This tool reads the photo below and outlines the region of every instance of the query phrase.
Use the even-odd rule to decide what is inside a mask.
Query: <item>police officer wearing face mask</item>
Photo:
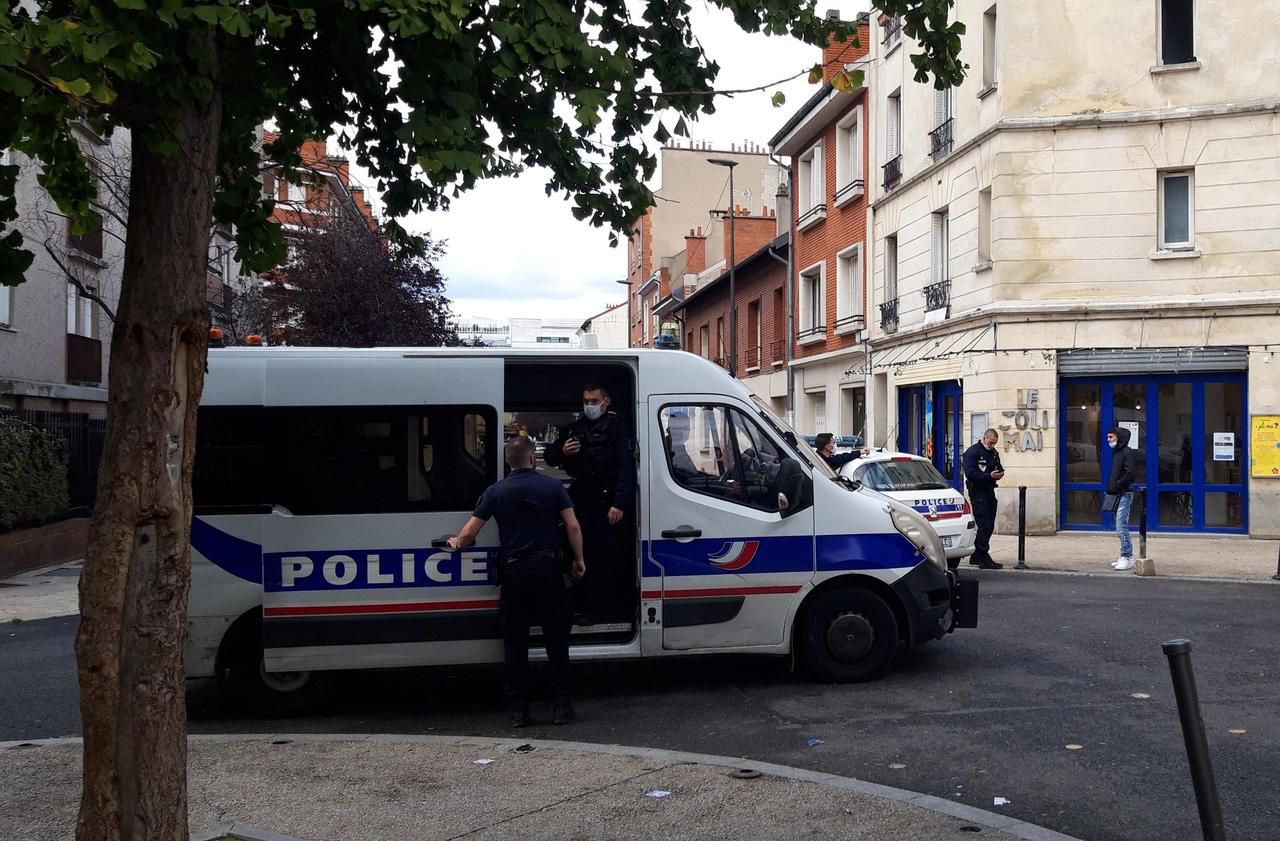
[[[589,383],[583,390],[583,415],[560,431],[558,440],[546,448],[545,462],[552,467],[562,467],[572,478],[570,494],[583,530],[584,548],[588,571],[579,590],[579,614],[588,614],[588,620],[606,616],[618,619],[628,618],[633,609],[635,581],[633,531],[628,525],[635,492],[635,462],[625,424],[610,408],[611,398],[608,389],[600,383]]]
[[[969,563],[984,569],[1000,569],[1004,566],[990,556],[990,539],[995,527],[997,504],[996,487],[1005,474],[998,451],[999,433],[994,429],[987,429],[980,442],[976,443],[964,453],[962,463],[977,529],[975,541],[976,550]]]

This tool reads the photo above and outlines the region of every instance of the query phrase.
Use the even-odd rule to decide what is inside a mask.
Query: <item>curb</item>
[[[319,742],[388,742],[450,746],[471,746],[510,749],[523,744],[569,752],[656,760],[673,764],[692,764],[731,769],[749,768],[774,777],[818,784],[905,804],[965,821],[983,828],[1000,831],[1026,841],[1082,841],[1074,837],[1003,815],[930,795],[817,771],[732,757],[649,748],[553,740],[433,735],[355,734],[189,734],[189,742],[269,742],[283,738],[296,743]],[[0,742],[0,750],[26,747],[81,745],[81,738],[55,738],[51,739]]]
[[[1065,570],[1030,567],[1021,571],[1007,564],[1003,570],[993,570],[989,572],[1002,573],[1007,572],[1014,573],[1053,576],[1103,578],[1114,580],[1157,580],[1222,584],[1237,584],[1278,586],[1280,581],[1269,578],[1231,578],[1200,576],[1157,574],[1153,576],[1140,576],[1100,570]],[[976,567],[969,572],[980,572]]]

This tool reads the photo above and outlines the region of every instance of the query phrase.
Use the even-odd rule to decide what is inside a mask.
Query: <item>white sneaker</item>
[[[1123,559],[1121,558],[1110,562],[1110,566],[1114,569],[1122,563]]]
[[[1128,571],[1134,569],[1134,563],[1132,558],[1121,558],[1113,568],[1117,571]]]

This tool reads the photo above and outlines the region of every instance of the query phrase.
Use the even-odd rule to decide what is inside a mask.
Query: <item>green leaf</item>
[[[111,105],[117,98],[116,92],[104,83],[100,83],[92,89],[92,98],[97,102],[104,105]]]
[[[822,82],[824,74],[823,66],[820,64],[815,64],[811,69],[808,76],[808,80],[809,84],[817,84]]]
[[[64,93],[78,97],[82,97],[86,95],[91,91],[92,87],[89,82],[81,78],[76,79],[69,81],[56,77],[50,77],[49,82],[55,87]]]
[[[657,142],[664,145],[672,138],[670,133],[660,121],[654,135]]]
[[[773,107],[778,108],[784,105],[786,101],[785,93],[781,91],[777,91],[772,95],[771,100]]]
[[[122,9],[143,11],[147,9],[147,0],[114,0],[115,4]]]
[[[211,25],[215,25],[219,23],[219,11],[216,6],[208,5],[198,5],[193,10],[193,14],[199,19],[205,23]]]

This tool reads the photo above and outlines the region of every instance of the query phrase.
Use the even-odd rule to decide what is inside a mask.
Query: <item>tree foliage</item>
[[[219,140],[215,220],[237,225],[241,261],[260,271],[280,263],[284,246],[259,190],[255,127],[272,120],[280,137],[266,152],[277,164],[296,167],[302,139],[326,135],[340,125],[339,141],[379,181],[389,216],[442,206],[480,179],[538,165],[550,173],[547,190],[568,195],[579,218],[624,231],[653,198],[643,182],[655,173],[656,157],[638,138],[648,129],[687,131],[686,119],[714,112],[718,65],[705,55],[690,26],[689,5],[681,0],[573,0],[480,2],[476,0],[353,0],[343,4],[170,0],[0,0],[6,12],[0,45],[0,146],[16,148],[44,163],[42,182],[64,211],[86,226],[97,187],[70,127],[82,118],[101,134],[123,125],[160,153],[177,154],[184,143],[171,122],[178,103],[226,89]],[[903,16],[905,33],[922,44],[913,59],[919,79],[928,74],[949,85],[964,74],[957,56],[962,25],[948,21],[949,0],[875,0],[878,9]],[[820,45],[830,33],[851,35],[851,25],[823,18],[813,0],[716,0],[744,30],[796,36]],[[0,281],[15,284],[30,261],[12,231],[0,241]],[[13,171],[0,171],[0,195],[12,196]],[[14,219],[13,200],[0,201],[0,223]],[[393,224],[392,237],[407,236]]]
[[[361,220],[340,219],[300,241],[295,262],[272,274],[267,284],[267,297],[282,322],[280,338],[292,345],[360,347],[383,346],[455,346],[461,343],[450,321],[449,301],[445,296],[445,282],[435,263],[443,253],[443,244],[427,238],[409,253],[405,246],[387,243]]]

